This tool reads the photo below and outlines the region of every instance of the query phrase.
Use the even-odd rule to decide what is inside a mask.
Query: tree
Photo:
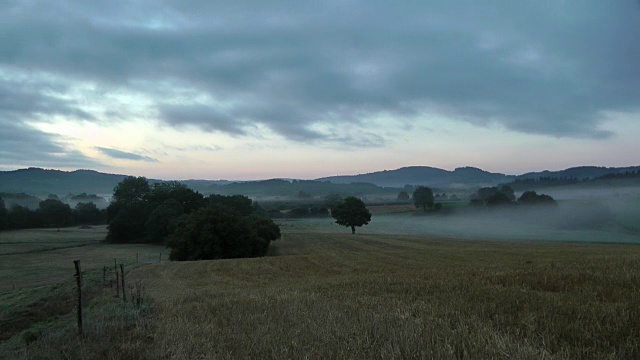
[[[145,177],[138,177],[128,176],[119,183],[114,189],[112,202],[121,203],[125,205],[137,203],[145,201],[151,190],[147,180]]]
[[[237,212],[241,215],[246,216],[251,215],[253,212],[252,200],[246,196],[240,195],[234,195],[228,196],[213,194],[206,198],[210,206],[214,206],[218,205],[227,207]]]
[[[402,192],[401,190],[397,196],[397,200],[402,201],[406,201],[410,200],[410,197],[407,192],[403,190]]]
[[[543,194],[538,194],[534,191],[525,191],[518,199],[518,204],[531,205],[556,205],[556,202],[551,196]]]
[[[513,189],[509,185],[505,185],[500,188],[496,187],[484,187],[479,189],[475,195],[471,200],[471,205],[478,206],[489,206],[491,207],[505,205],[509,205],[514,203],[515,197]]]
[[[40,202],[39,207],[37,211],[41,217],[45,227],[53,227],[58,228],[72,225],[73,219],[73,213],[69,205],[62,202],[62,201],[50,198]]]
[[[188,214],[206,205],[206,201],[201,193],[197,192],[185,185],[176,181],[167,181],[169,182],[155,183],[146,197],[152,209],[154,209],[170,199],[175,200],[180,206],[184,213]]]
[[[115,187],[111,204],[107,208],[108,233],[107,240],[117,242],[125,242],[136,241],[144,238],[145,223],[151,210],[149,205],[148,198],[151,190],[146,178],[129,176],[124,179]]]
[[[8,228],[9,224],[8,211],[5,206],[5,204],[2,198],[0,196],[0,230],[4,230]]]
[[[34,227],[32,223],[33,213],[28,207],[19,205],[14,203],[9,210],[8,216],[9,224],[9,228],[14,229],[23,229],[27,228]]]
[[[202,260],[264,256],[267,252],[270,242],[280,238],[280,231],[278,226],[270,219],[253,216],[244,216],[228,207],[218,205],[200,209],[185,217],[178,225],[174,233],[170,236],[168,245],[171,249],[170,260]]]
[[[434,197],[432,189],[428,187],[423,186],[419,186],[413,193],[413,200],[416,207],[422,207],[426,211],[428,207],[429,209],[433,207],[434,201]]]
[[[145,232],[146,236],[150,242],[159,243],[164,241],[167,236],[173,232],[179,219],[184,213],[182,205],[176,200],[171,198],[167,200],[152,211],[149,216],[145,224]]]
[[[90,224],[92,225],[99,224],[102,219],[102,213],[93,202],[83,203],[85,202],[80,202],[75,205],[74,211],[74,215],[76,223],[86,225]]]
[[[366,225],[371,221],[371,214],[361,199],[352,196],[346,198],[340,203],[338,205],[331,209],[331,216],[335,219],[337,224],[344,226],[350,227],[352,231],[352,234],[355,234],[355,227]]]

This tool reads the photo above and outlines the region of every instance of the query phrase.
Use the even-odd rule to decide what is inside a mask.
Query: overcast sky
[[[452,169],[463,165],[512,174],[582,165],[615,166],[640,165],[640,0],[457,1],[215,1],[169,0],[129,1],[2,0],[0,4],[0,171],[32,166],[73,170],[79,168],[163,178],[250,179],[281,177],[312,178],[337,174],[354,174],[417,164]]]

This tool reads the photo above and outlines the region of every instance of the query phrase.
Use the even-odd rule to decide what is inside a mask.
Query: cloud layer
[[[119,115],[108,119],[109,112],[95,109],[115,107],[99,93],[125,92],[146,99],[145,117],[180,130],[190,127],[237,137],[252,136],[263,127],[292,141],[351,146],[384,146],[386,139],[383,130],[371,128],[371,119],[381,116],[394,120],[387,126],[401,128],[422,115],[436,115],[480,125],[497,124],[513,131],[558,137],[605,138],[613,135],[601,127],[604,111],[629,112],[640,111],[640,7],[637,1],[525,2],[500,1],[491,3],[438,1],[397,3],[370,1],[277,2],[251,1],[219,2],[185,1],[80,1],[8,1],[0,5],[0,125],[9,131],[0,136],[30,142],[39,154],[88,162],[81,154],[66,150],[55,138],[28,125],[57,117],[80,121],[123,121],[140,113],[127,108],[110,109]],[[5,158],[26,159],[34,155],[2,140],[0,151]],[[89,96],[77,90],[88,83],[96,91]],[[100,150],[109,156],[122,158],[116,152]]]

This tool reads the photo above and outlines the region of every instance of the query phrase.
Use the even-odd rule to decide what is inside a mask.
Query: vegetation
[[[126,338],[132,335],[132,343],[141,340],[126,330],[137,321],[133,315],[140,310],[122,306],[121,300],[113,298],[115,291],[114,259],[128,270],[143,264],[156,263],[161,259],[169,259],[165,247],[149,245],[121,245],[105,244],[106,226],[87,228],[40,229],[13,231],[7,231],[0,234],[0,293],[0,359],[27,358],[78,358],[105,357],[106,351],[101,350],[90,357],[62,355],[65,351],[71,354],[80,349],[81,342],[76,336],[74,313],[75,281],[73,277],[73,260],[81,259],[84,276],[84,293],[86,302],[85,323],[88,337],[94,342],[93,347],[82,350],[88,353],[98,348],[107,350],[116,357]],[[38,339],[48,344],[45,348],[39,348],[40,355],[34,355],[35,347],[30,345]],[[102,294],[103,266],[108,267],[106,293]],[[104,305],[103,312],[93,312]]]
[[[401,358],[476,359],[499,358],[532,359],[567,359],[637,358],[640,354],[640,340],[635,335],[640,328],[640,276],[634,271],[640,264],[640,254],[637,246],[577,244],[479,242],[404,236],[363,235],[355,237],[333,233],[294,232],[287,230],[285,240],[271,248],[281,256],[223,261],[154,265],[136,270],[129,278],[144,281],[154,305],[151,343],[133,346],[132,353],[148,358],[205,358],[217,353],[222,358]],[[31,347],[45,347],[37,341]]]
[[[229,207],[217,205],[200,209],[182,220],[177,226],[175,231],[170,237],[168,245],[171,249],[170,260],[205,260],[265,256],[271,242],[280,238],[280,228],[269,219],[243,215]]]
[[[352,234],[355,234],[355,227],[360,227],[368,224],[371,220],[371,213],[367,209],[363,201],[355,197],[347,197],[340,202],[338,205],[331,209],[331,214],[337,224],[344,226],[350,227],[352,231]]]
[[[516,204],[514,190],[508,185],[504,185],[499,188],[497,187],[484,187],[479,189],[476,194],[473,195],[470,204],[473,206],[483,206],[492,207]],[[555,204],[555,200],[551,196],[543,194],[538,194],[534,191],[526,191],[517,199],[517,204],[526,205],[542,205]]]
[[[98,242],[107,229],[32,230],[1,233],[2,250],[12,254],[0,254],[0,275],[5,279],[24,279],[24,285],[14,290],[9,283],[0,282],[0,327],[5,335],[0,344],[0,358],[205,358],[214,354],[222,358],[306,357],[311,358],[516,358],[520,359],[609,358],[637,358],[640,354],[640,341],[635,335],[640,329],[640,277],[635,270],[640,266],[640,251],[636,245],[524,242],[464,241],[423,236],[365,234],[355,237],[337,232],[336,225],[309,230],[308,224],[329,222],[311,219],[294,221],[283,229],[284,240],[274,243],[265,258],[153,264],[133,270],[127,277],[129,284],[142,283],[153,307],[141,308],[116,302],[106,294],[89,291],[84,338],[76,337],[73,314],[72,259],[82,258],[90,289],[101,282],[101,266],[113,266],[113,258],[134,266],[136,252],[140,251],[140,262],[156,263],[161,247],[150,245],[117,245]],[[407,215],[378,215],[394,223],[401,216],[415,221],[422,220]],[[380,211],[396,211],[393,206]]]
[[[10,229],[57,228],[65,227],[73,225],[96,225],[105,223],[105,213],[97,208],[94,203],[78,203],[74,209],[67,204],[53,197],[40,201],[37,210],[32,210],[25,206],[13,204],[8,210],[4,201],[0,196],[0,231]]]
[[[420,186],[416,188],[413,194],[413,200],[416,207],[422,207],[424,211],[433,207],[434,203],[434,197],[432,189],[424,186]]]
[[[555,200],[551,196],[543,194],[538,194],[534,191],[525,191],[518,199],[518,204],[531,205],[556,205]]]

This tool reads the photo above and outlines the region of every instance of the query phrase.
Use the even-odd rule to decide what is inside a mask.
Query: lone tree
[[[423,186],[419,186],[413,193],[413,200],[416,207],[422,207],[426,211],[428,207],[429,209],[433,207],[434,201],[434,197],[432,189],[428,187]]]
[[[371,214],[365,205],[363,201],[355,197],[351,196],[346,198],[332,209],[331,210],[331,214],[334,219],[336,219],[336,223],[343,226],[351,227],[352,233],[355,234],[355,228],[356,226],[360,227],[369,223],[371,219]]]

